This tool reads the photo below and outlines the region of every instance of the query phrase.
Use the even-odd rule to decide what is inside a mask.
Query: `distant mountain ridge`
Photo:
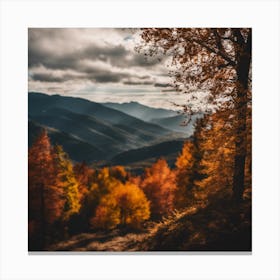
[[[177,158],[182,149],[185,140],[171,140],[173,141],[168,141],[149,146],[131,150],[120,153],[113,157],[110,161],[110,165],[122,165],[132,172],[138,174],[142,172],[142,170],[150,166],[160,158],[164,158],[168,162],[169,166],[173,168],[175,164]]]
[[[127,114],[148,122],[160,125],[160,126],[172,131],[184,133],[187,138],[192,135],[194,131],[194,124],[196,120],[200,115],[196,115],[192,116],[190,122],[185,122],[188,116],[181,114],[176,111],[158,108],[148,107],[150,106],[143,105],[137,102],[131,102],[127,103],[101,103],[106,106],[123,112]]]
[[[184,138],[183,134],[177,133],[154,123],[147,122],[129,115],[122,112],[85,99],[72,97],[66,97],[58,95],[50,95],[31,92],[28,96],[29,140],[29,146],[37,133],[41,128],[46,128],[51,138],[52,143],[56,143],[62,145],[73,160],[79,161],[84,160],[91,162],[105,160],[109,160],[115,156],[125,151],[136,149],[147,146],[166,141],[171,141]]]
[[[170,117],[178,115],[179,114],[175,111],[165,109],[157,108],[150,107],[133,101],[134,102],[122,103],[113,103],[109,102],[105,103],[101,103],[105,106],[125,113],[132,116],[148,122],[155,118],[163,118]]]

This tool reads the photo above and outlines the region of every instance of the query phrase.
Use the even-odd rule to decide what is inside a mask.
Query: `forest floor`
[[[112,251],[116,252],[157,251],[251,251],[251,200],[244,200],[238,207],[229,200],[224,199],[213,201],[209,204],[201,203],[179,212],[177,211],[168,217],[157,223],[150,223],[142,232],[130,232],[117,229],[111,231],[79,234],[71,237],[68,240],[60,242],[49,247],[48,251]]]

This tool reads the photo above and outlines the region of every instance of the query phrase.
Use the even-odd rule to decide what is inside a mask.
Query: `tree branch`
[[[216,54],[217,55],[221,56],[223,59],[229,63],[229,65],[234,66],[236,65],[236,62],[231,59],[222,52],[219,50],[215,50],[215,49],[210,47],[203,42],[197,39],[192,39],[192,41],[207,49],[209,51]]]

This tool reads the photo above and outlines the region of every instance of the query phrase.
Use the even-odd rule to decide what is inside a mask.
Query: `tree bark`
[[[245,164],[247,153],[247,144],[246,121],[247,112],[248,92],[248,84],[249,72],[251,61],[251,33],[248,38],[247,43],[241,47],[240,54],[237,60],[236,72],[237,74],[237,83],[236,87],[237,91],[237,95],[235,104],[236,118],[236,127],[235,154],[234,163],[233,186],[233,198],[236,202],[240,202],[242,199],[244,190],[245,174]]]

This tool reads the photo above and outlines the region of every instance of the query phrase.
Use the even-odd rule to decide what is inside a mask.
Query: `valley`
[[[46,129],[53,145],[57,144],[62,146],[69,155],[71,159],[78,162],[83,161],[95,167],[118,165],[123,165],[129,170],[138,174],[161,157],[165,158],[170,165],[174,166],[175,160],[182,147],[184,140],[190,137],[194,130],[193,126],[194,120],[184,126],[182,124],[185,117],[179,114],[175,111],[150,107],[134,102],[120,104],[114,103],[98,103],[79,98],[30,92],[28,96],[29,113],[28,117],[29,121],[28,130],[30,146],[41,129]]]

